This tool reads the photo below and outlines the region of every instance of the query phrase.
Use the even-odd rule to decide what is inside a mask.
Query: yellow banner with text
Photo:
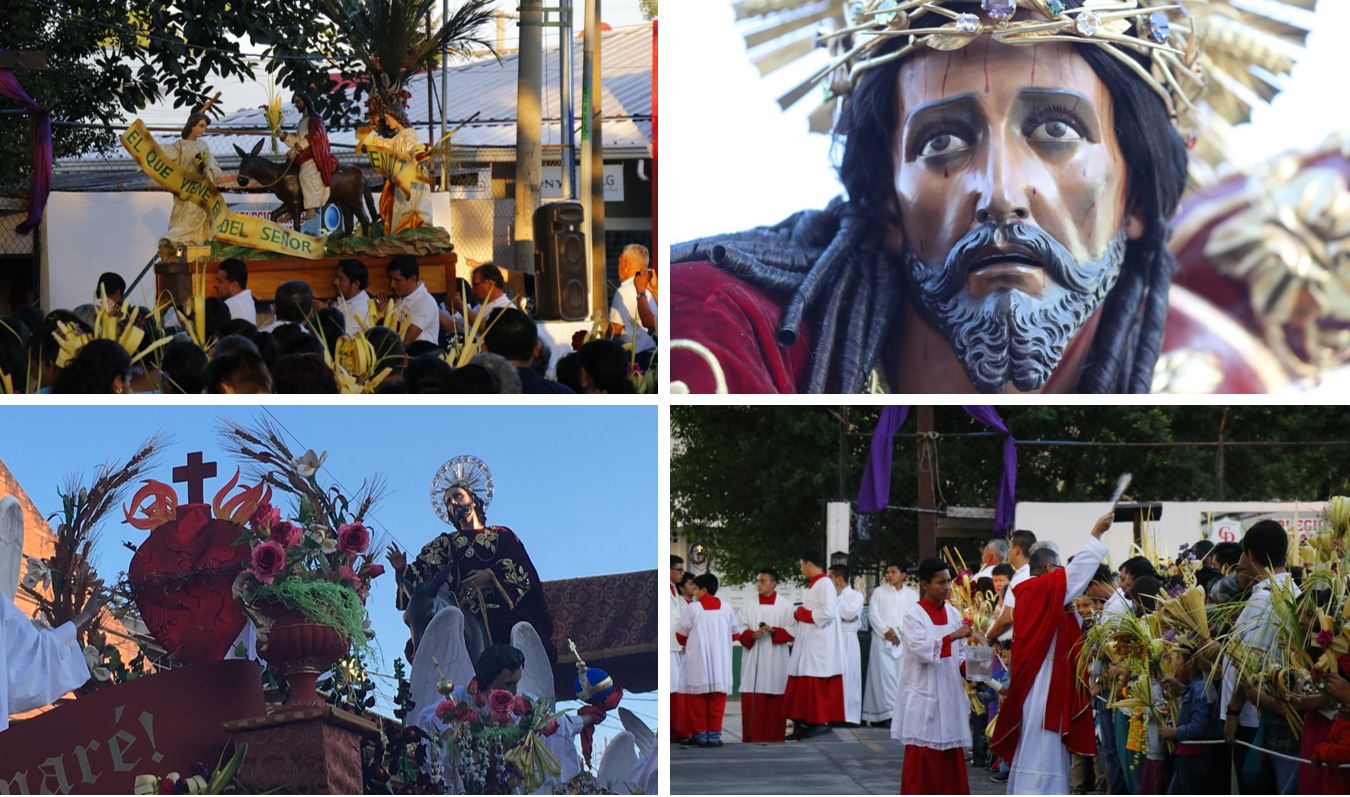
[[[199,175],[192,175],[168,158],[141,121],[137,118],[121,137],[121,144],[155,182],[177,195],[179,199],[197,204],[207,212],[214,230],[214,239],[229,243],[307,259],[320,259],[326,255],[326,238],[307,235],[269,220],[230,211],[221,193],[211,181]]]

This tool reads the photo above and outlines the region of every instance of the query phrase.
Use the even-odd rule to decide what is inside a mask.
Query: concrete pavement
[[[728,700],[722,747],[705,749],[671,746],[671,786],[673,794],[897,794],[899,787],[904,746],[889,738],[889,728],[838,728],[827,734],[802,742],[787,742],[782,744],[740,743],[741,718],[739,700]],[[971,794],[1005,795],[1004,784],[990,782],[987,771],[969,769]]]

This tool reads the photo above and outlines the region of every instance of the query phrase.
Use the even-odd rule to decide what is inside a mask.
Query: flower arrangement
[[[251,548],[250,565],[235,581],[234,594],[257,624],[260,641],[266,638],[271,622],[256,610],[260,604],[277,604],[315,621],[331,627],[363,649],[369,638],[364,605],[373,580],[385,571],[376,561],[370,531],[363,521],[384,490],[380,481],[365,482],[354,499],[348,499],[337,486],[323,488],[317,478],[326,457],[311,450],[296,456],[273,424],[263,422],[251,430],[230,421],[220,435],[226,447],[257,466],[259,481],[254,490],[262,490],[245,519],[242,538]],[[295,517],[288,519],[271,502],[273,488],[294,496],[300,505]]]
[[[231,758],[227,761],[222,758],[213,772],[203,763],[195,764],[187,778],[176,772],[171,772],[162,777],[152,774],[142,774],[135,777],[133,793],[137,795],[182,795],[235,793],[244,791],[234,780],[247,753],[248,744],[240,744]]]
[[[443,699],[435,709],[436,717],[447,727],[434,741],[454,770],[445,774],[460,780],[455,786],[467,794],[501,794],[534,792],[549,778],[560,774],[560,762],[541,740],[557,731],[559,714],[553,713],[551,704],[499,689],[483,692],[473,680],[467,688],[464,700],[455,700],[451,683],[442,682]]]

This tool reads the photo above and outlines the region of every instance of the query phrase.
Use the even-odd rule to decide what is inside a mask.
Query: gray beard
[[[964,237],[953,248],[940,268],[932,269],[906,246],[902,273],[910,302],[931,325],[945,334],[975,390],[985,393],[999,392],[1008,382],[1021,392],[1043,388],[1059,364],[1069,342],[1102,303],[1118,279],[1126,250],[1126,237],[1123,228],[1095,260],[1079,264],[1064,247],[1041,230],[1023,225],[1012,225],[999,231],[1010,242],[1028,245],[1039,254],[1047,273],[1045,297],[1035,298],[1017,290],[998,290],[978,300],[971,296],[965,286],[973,255],[997,234],[984,227]]]

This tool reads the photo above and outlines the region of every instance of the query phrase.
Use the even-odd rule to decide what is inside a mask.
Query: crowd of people
[[[385,264],[392,296],[371,299],[369,267],[356,258],[339,261],[332,277],[337,296],[331,301],[317,300],[309,283],[295,279],[278,286],[272,303],[257,302],[250,288],[247,264],[240,259],[223,259],[215,269],[212,296],[188,297],[181,307],[142,308],[127,302],[125,279],[111,271],[100,276],[91,304],[44,313],[36,306],[25,306],[0,321],[0,392],[67,393],[531,393],[632,393],[654,389],[656,382],[656,283],[646,248],[632,243],[619,256],[620,282],[605,322],[573,336],[568,353],[557,357],[521,295],[513,296],[501,269],[490,263],[479,265],[440,299],[428,291],[415,257],[397,254]]]
[[[972,770],[1006,786],[1009,793],[1207,794],[1212,793],[1343,794],[1350,783],[1350,582],[1347,577],[1350,501],[1329,501],[1327,530],[1300,542],[1276,520],[1253,522],[1239,541],[1188,543],[1173,557],[1134,555],[1113,569],[1104,564],[1112,513],[1100,519],[1078,551],[1062,561],[1058,546],[1022,529],[986,544],[978,572],[951,556],[925,559],[912,569],[892,561],[866,603],[870,643],[865,683],[861,676],[855,613],[847,567],[825,568],[819,553],[803,553],[800,572],[809,587],[797,606],[777,594],[778,574],[768,567],[757,574],[758,601],[736,613],[718,601],[715,575],[687,576],[682,559],[672,557],[672,716],[675,737],[687,745],[720,745],[725,698],[732,690],[733,645],[740,644],[742,739],[748,743],[801,740],[858,722],[890,726],[890,735],[905,746],[898,764],[902,793],[969,793]],[[687,599],[683,587],[692,579],[696,592]],[[852,710],[861,692],[862,716]]]

